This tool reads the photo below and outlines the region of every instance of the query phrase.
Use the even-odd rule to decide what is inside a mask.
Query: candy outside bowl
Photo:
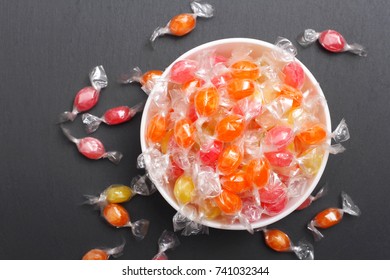
[[[238,48],[246,47],[252,50],[251,56],[256,57],[268,52],[269,53],[281,50],[276,45],[256,39],[244,38],[230,38],[210,42],[191,49],[179,57],[168,67],[164,71],[162,78],[166,78],[168,75],[172,66],[177,62],[184,59],[194,59],[202,52],[210,50],[214,50],[219,54],[230,57],[232,51]],[[279,214],[272,216],[263,215],[260,220],[252,223],[252,228],[257,228],[266,226],[276,222],[284,218],[295,210],[308,198],[315,188],[319,181],[323,173],[330,153],[325,149],[320,168],[316,174],[308,183],[300,196],[290,198],[285,208]],[[150,107],[152,103],[151,97],[147,99],[141,121],[140,137],[142,152],[145,152],[148,148],[148,146],[145,135],[148,122],[152,116],[157,111],[151,112]],[[211,220],[203,219],[199,222],[206,226],[219,229],[234,230],[246,230],[245,226],[239,223],[227,223],[223,220]],[[312,74],[296,57],[295,61],[299,63],[303,69],[306,77],[305,83],[308,83],[308,87],[320,95],[324,97],[321,87]],[[168,187],[162,185],[157,182],[154,182],[159,192],[164,198],[174,209],[178,211],[180,207],[175,198],[172,191],[168,190]],[[318,116],[321,123],[325,125],[328,131],[331,131],[331,122],[329,109],[325,101],[323,105],[319,110]],[[330,145],[330,139],[327,139],[327,144]],[[146,170],[148,168],[146,163]]]

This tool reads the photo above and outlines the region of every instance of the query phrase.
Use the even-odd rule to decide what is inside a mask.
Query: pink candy
[[[302,68],[298,62],[290,62],[283,67],[282,72],[285,75],[284,80],[285,84],[286,84],[298,89],[301,89],[305,81],[305,76],[304,72]]]
[[[286,147],[288,144],[292,142],[294,136],[291,128],[284,126],[276,126],[267,132],[264,143],[268,146],[269,146],[274,150],[279,150]]]
[[[197,70],[198,64],[196,61],[190,60],[183,60],[176,62],[172,67],[170,73],[170,79],[172,82],[182,84],[187,82],[194,78],[196,70]]]

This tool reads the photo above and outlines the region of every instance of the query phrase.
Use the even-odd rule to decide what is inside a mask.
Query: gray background
[[[137,197],[125,205],[135,220],[145,218],[151,221],[150,231],[143,242],[136,242],[126,229],[116,229],[108,226],[95,210],[81,205],[83,194],[96,194],[112,183],[129,184],[132,177],[143,172],[136,169],[136,157],[140,153],[139,132],[141,115],[137,115],[130,123],[114,127],[102,126],[94,135],[105,143],[107,148],[122,151],[125,156],[118,167],[105,160],[91,161],[81,156],[72,144],[65,139],[55,122],[59,113],[71,109],[73,99],[77,91],[88,84],[87,72],[95,65],[103,64],[110,78],[110,85],[101,95],[99,103],[90,113],[100,115],[108,108],[121,105],[133,105],[147,98],[138,86],[122,86],[114,82],[118,76],[136,65],[144,70],[165,68],[179,55],[196,46],[217,39],[233,37],[250,37],[274,43],[277,36],[283,36],[295,41],[295,36],[306,28],[320,30],[331,28],[340,31],[349,42],[358,42],[368,47],[368,58],[362,58],[349,54],[330,54],[315,44],[307,49],[298,48],[298,58],[309,68],[320,83],[328,101],[334,128],[343,116],[349,124],[352,139],[346,143],[347,151],[340,156],[331,156],[320,184],[328,182],[330,190],[328,195],[303,212],[294,213],[274,225],[287,232],[293,241],[313,238],[304,226],[316,213],[325,208],[340,205],[340,191],[347,191],[364,212],[360,218],[346,216],[340,224],[325,231],[326,239],[314,245],[316,259],[390,259],[389,186],[389,99],[390,1],[363,1],[222,1],[210,0],[216,10],[214,19],[198,19],[198,25],[192,33],[182,38],[166,37],[158,39],[155,51],[150,48],[147,40],[155,27],[165,24],[173,15],[190,11],[189,2],[181,0],[137,1],[124,0],[64,1],[45,0],[37,1],[10,1],[0,0],[0,151],[0,259],[78,259],[92,247],[117,245],[125,237],[127,245],[122,259],[150,259],[157,251],[157,240],[163,229],[172,229],[171,218],[175,212],[158,193],[149,198]],[[168,254],[171,259],[296,259],[293,254],[276,253],[265,246],[262,235],[258,233],[251,237],[247,232],[211,230],[209,236],[179,237],[183,245]],[[85,137],[80,116],[68,126],[76,137]]]

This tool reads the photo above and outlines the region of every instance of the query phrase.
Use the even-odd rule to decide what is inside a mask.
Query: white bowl
[[[230,38],[210,42],[194,48],[188,51],[175,60],[164,72],[162,76],[164,79],[168,75],[173,64],[184,59],[194,59],[201,52],[212,49],[229,58],[232,50],[242,47],[250,47],[254,58],[265,52],[268,52],[279,49],[274,45],[257,39],[243,38]],[[252,223],[253,228],[263,227],[276,222],[287,216],[303,203],[308,196],[312,193],[319,181],[323,173],[329,156],[329,152],[325,151],[320,169],[315,176],[310,182],[301,196],[291,198],[282,212],[274,216],[263,216],[259,221]],[[140,134],[141,146],[143,153],[147,148],[147,144],[145,138],[146,127],[151,116],[149,108],[151,104],[151,99],[149,98],[146,103],[142,117]],[[232,230],[247,230],[242,224],[224,224],[217,220],[203,220],[201,224],[214,228]],[[315,91],[320,95],[324,96],[323,92],[315,78],[312,74],[300,61],[296,60],[302,67],[306,76],[306,82],[310,83]],[[172,194],[168,192],[163,186],[156,184],[157,189],[165,199],[174,209],[179,210],[179,206]],[[325,104],[322,111],[319,116],[321,122],[325,124],[328,131],[331,131],[331,120],[328,106]],[[327,143],[330,144],[330,138]]]

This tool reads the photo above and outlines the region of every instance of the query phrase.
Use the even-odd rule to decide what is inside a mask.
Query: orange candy
[[[181,91],[188,96],[190,102],[192,102],[194,98],[193,93],[200,87],[204,84],[204,81],[196,78],[194,79],[192,79],[186,82],[181,85]]]
[[[116,227],[123,227],[129,224],[130,220],[129,214],[128,214],[127,210],[123,207],[121,205],[112,203],[105,206],[103,211],[103,215],[107,222]]]
[[[193,14],[181,14],[174,16],[170,21],[168,25],[168,26],[171,33],[172,34],[176,36],[182,36],[187,34],[193,30],[195,28],[196,24],[196,19]]]
[[[242,201],[240,197],[238,195],[226,190],[222,190],[221,194],[215,198],[215,201],[218,206],[221,210],[223,212],[230,215],[238,213],[241,210],[242,206]]]
[[[327,133],[326,131],[321,124],[315,124],[309,128],[299,133],[297,136],[304,144],[310,145],[314,145],[319,144],[326,139]]]
[[[167,121],[166,117],[160,114],[156,114],[150,121],[146,132],[146,137],[150,142],[155,143],[160,142],[163,138],[166,132],[167,126]]]
[[[264,159],[254,159],[250,161],[246,169],[248,181],[254,184],[259,188],[261,188],[265,186],[268,182],[270,177],[270,165],[267,159],[263,158]]]
[[[328,228],[333,226],[337,224],[341,221],[343,214],[343,212],[336,208],[329,208],[317,214],[314,219],[315,225],[316,227],[323,228]]]
[[[108,260],[109,256],[105,251],[98,249],[93,249],[89,251],[82,257],[82,260]]]
[[[155,79],[159,77],[163,74],[163,72],[159,70],[152,70],[147,72],[142,76],[140,82],[142,86],[150,81]]]
[[[219,95],[217,90],[213,87],[208,87],[210,88],[204,88],[198,91],[195,96],[195,100],[194,100],[196,112],[201,116],[205,116],[206,117],[211,115],[215,112],[216,112],[219,106]]]
[[[246,177],[246,173],[242,170],[238,170],[229,175],[221,177],[221,181],[222,187],[227,190],[237,194],[244,192],[250,189],[251,187]]]
[[[234,78],[249,79],[254,80],[259,78],[260,76],[260,71],[256,63],[244,60],[241,61],[235,62],[231,67],[232,75]]]
[[[255,91],[255,84],[253,80],[247,79],[237,79],[237,78],[229,81],[227,85],[227,91],[230,97],[236,100],[238,100],[252,95]]]
[[[176,143],[180,146],[184,148],[188,148],[192,146],[195,142],[194,137],[195,128],[193,127],[192,123],[189,119],[185,118],[180,120],[176,121],[174,128],[174,135]]]
[[[291,243],[290,239],[287,234],[279,230],[275,229],[269,229],[271,230],[266,230],[264,231],[265,239],[266,244],[271,248],[276,251],[281,252],[286,252],[291,251]]]
[[[280,92],[280,96],[282,96],[293,100],[292,108],[296,108],[300,106],[302,102],[303,98],[302,92],[298,89],[295,88],[288,85],[283,85]]]
[[[230,174],[236,170],[241,163],[242,161],[242,154],[239,147],[235,145],[231,145],[231,146],[225,148],[220,155],[217,162],[217,168],[221,174],[227,175]]]
[[[217,139],[223,142],[230,142],[234,140],[241,135],[245,127],[245,124],[244,120],[242,116],[234,115],[229,115],[218,122],[216,129],[217,135]]]

